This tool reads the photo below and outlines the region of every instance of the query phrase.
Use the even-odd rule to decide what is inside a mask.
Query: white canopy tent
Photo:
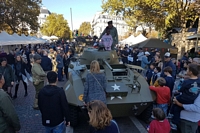
[[[15,33],[11,36],[14,37],[14,40],[20,42],[18,43],[14,43],[17,44],[27,44],[28,42],[28,41],[24,39],[20,36],[17,34]]]
[[[51,40],[58,40],[58,37],[56,36],[49,36],[51,37],[47,36],[42,36],[42,39]]]
[[[26,37],[23,33],[22,36],[17,35],[19,34],[14,33],[13,35],[9,35],[7,32],[3,31],[0,33],[0,43],[1,47],[3,45],[10,45],[25,44],[32,44],[43,43],[47,42],[43,39],[40,39],[36,37],[31,37],[33,36]]]
[[[148,39],[141,34],[136,37],[135,38],[133,43],[131,44],[137,44],[146,40]]]
[[[136,38],[132,35],[130,36],[124,40],[120,42],[124,43],[122,44],[126,44],[126,43],[130,45],[131,43],[132,45],[135,39]]]
[[[0,43],[1,47],[3,45],[12,45],[18,43],[19,43],[19,42],[15,40],[15,38],[7,33],[8,32],[2,31],[0,34]]]

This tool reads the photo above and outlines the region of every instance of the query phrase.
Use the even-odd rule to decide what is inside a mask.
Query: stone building
[[[40,13],[38,17],[38,22],[40,26],[41,27],[46,20],[46,18],[52,13],[45,7],[41,7],[40,9]],[[42,35],[40,31],[40,29],[38,29],[38,31],[37,36],[39,37],[43,36]]]
[[[120,16],[112,16],[106,13],[98,12],[94,15],[94,17],[92,21],[92,35],[95,35],[99,37],[104,30],[108,25],[107,22],[112,20],[113,22],[113,27],[114,25],[117,29],[119,38],[120,41],[122,39],[122,35],[123,36],[128,32],[130,28],[126,23],[124,20],[124,18]]]

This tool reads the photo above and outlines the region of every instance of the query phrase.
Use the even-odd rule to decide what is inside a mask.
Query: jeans
[[[44,133],[65,133],[66,131],[66,127],[64,122],[63,122],[58,125],[53,127],[49,127],[45,126],[45,128],[46,132]]]
[[[57,68],[58,70],[58,80],[61,81],[63,77],[62,73],[63,71],[62,72],[63,68]]]
[[[154,104],[154,108],[159,108],[163,110],[165,114],[165,116],[167,116],[168,104],[167,103],[165,104]]]

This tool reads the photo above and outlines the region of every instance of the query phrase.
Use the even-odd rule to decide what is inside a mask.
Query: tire
[[[73,127],[77,126],[78,122],[78,108],[75,106],[69,105],[70,111],[70,125]]]
[[[153,104],[150,104],[139,116],[139,118],[145,122],[145,123],[149,123],[151,116],[153,108]]]

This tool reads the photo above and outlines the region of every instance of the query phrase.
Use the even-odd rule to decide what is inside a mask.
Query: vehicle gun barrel
[[[113,69],[110,65],[106,60],[103,60],[103,61],[110,70],[113,71]]]

